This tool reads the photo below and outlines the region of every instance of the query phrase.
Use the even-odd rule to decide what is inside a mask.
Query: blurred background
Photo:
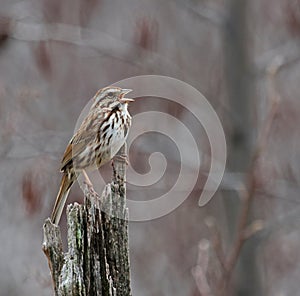
[[[181,105],[158,98],[140,98],[130,108],[133,115],[149,110],[161,111],[176,117],[187,126],[197,141],[201,158],[201,168],[191,167],[191,172],[200,170],[196,185],[183,204],[171,213],[155,220],[130,224],[130,252],[133,295],[213,296],[218,295],[299,295],[300,260],[300,209],[299,194],[300,168],[299,163],[300,89],[300,0],[168,0],[164,1],[154,0],[38,0],[28,1],[0,0],[0,198],[0,295],[53,295],[51,280],[46,258],[41,250],[43,221],[50,215],[61,177],[59,170],[62,154],[73,133],[76,121],[82,109],[98,89],[130,76],[150,74],[164,75],[183,80],[203,93],[217,112],[225,131],[228,153],[226,171],[221,185],[214,197],[204,208],[197,205],[210,163],[209,143],[201,125],[185,108],[184,96]],[[129,151],[130,162],[135,170],[142,174],[149,171],[149,155],[158,150],[166,157],[167,169],[160,181],[144,189],[128,184],[128,198],[142,200],[154,198],[169,190],[177,179],[179,154],[175,143],[165,135],[154,133],[143,135],[134,141]],[[82,194],[77,184],[72,190],[69,201],[82,202]],[[111,174],[111,166],[107,165],[101,169],[109,182]],[[64,215],[60,226],[65,234],[66,224]],[[155,124],[169,124],[158,120]]]

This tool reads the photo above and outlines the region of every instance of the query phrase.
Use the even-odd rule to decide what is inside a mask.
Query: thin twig
[[[269,83],[269,93],[268,97],[269,99],[270,109],[262,126],[261,131],[258,137],[257,144],[252,157],[247,177],[246,186],[245,190],[240,191],[242,205],[241,206],[241,213],[238,222],[238,227],[236,236],[236,240],[233,245],[233,248],[231,253],[226,261],[226,270],[220,282],[220,286],[221,291],[226,288],[231,278],[234,269],[237,263],[240,253],[245,241],[249,238],[246,234],[251,203],[255,194],[256,184],[255,167],[261,155],[261,153],[266,147],[270,134],[271,128],[277,113],[278,105],[280,99],[275,87],[275,76],[281,65],[277,57],[268,68],[267,71]]]

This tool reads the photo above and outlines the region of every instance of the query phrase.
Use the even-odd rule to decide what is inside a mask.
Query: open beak
[[[135,101],[133,100],[135,99],[125,98],[124,97],[125,95],[132,91],[131,89],[122,89],[120,99],[119,101],[122,103],[127,103]]]

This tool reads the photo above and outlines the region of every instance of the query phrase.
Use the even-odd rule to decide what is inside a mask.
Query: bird
[[[113,158],[124,144],[128,135],[131,124],[131,116],[128,110],[128,104],[135,100],[130,98],[125,98],[125,95],[132,91],[131,89],[125,89],[113,86],[108,86],[97,91],[93,98],[93,102],[88,113],[77,131],[73,136],[67,146],[62,159],[60,170],[63,174],[58,192],[51,216],[51,223],[58,225],[68,196],[72,185],[81,173],[90,185],[86,172],[87,169],[96,169],[108,162]]]

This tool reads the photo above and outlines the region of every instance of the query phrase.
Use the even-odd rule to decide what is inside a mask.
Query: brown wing
[[[80,138],[82,138],[78,141],[76,141],[76,134],[72,139],[66,148],[63,157],[61,164],[61,171],[64,171],[65,167],[77,156],[82,152],[83,152],[87,145],[92,142],[95,138],[96,136],[94,132],[81,132],[80,134]]]
[[[99,113],[99,109],[98,112],[89,113],[83,122],[78,130],[72,138],[65,150],[61,164],[61,171],[65,170],[66,166],[71,163],[74,158],[84,151],[84,150],[88,144],[94,142],[98,134],[99,127],[104,119],[104,111],[100,112]]]

